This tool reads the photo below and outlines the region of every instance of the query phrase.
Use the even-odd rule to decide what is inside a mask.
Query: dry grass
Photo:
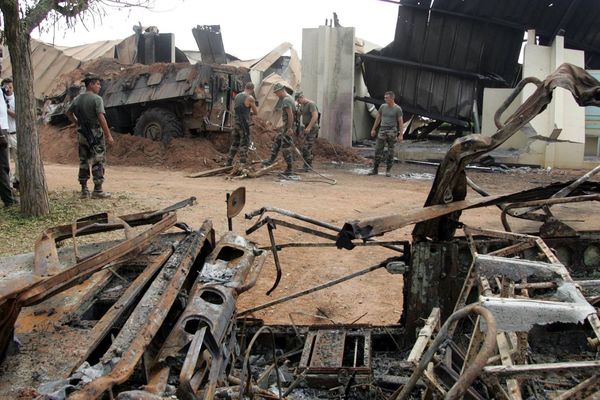
[[[51,210],[49,215],[42,217],[23,217],[18,207],[0,208],[0,256],[4,256],[32,252],[36,240],[45,229],[54,226],[70,223],[82,217],[108,211],[112,212],[118,215],[147,210],[153,208],[141,203],[137,200],[124,193],[113,194],[113,198],[98,200],[80,200],[78,192],[70,191],[51,191],[49,194]]]

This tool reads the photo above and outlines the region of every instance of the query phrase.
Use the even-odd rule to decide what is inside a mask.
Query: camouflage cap
[[[284,84],[280,82],[279,82],[274,85],[273,90],[275,92],[282,90],[286,89],[285,88]]]
[[[86,73],[84,77],[81,82],[86,83],[92,81],[98,80],[98,81],[102,80],[100,76],[94,73]]]
[[[296,92],[294,96],[295,98],[295,100],[297,100],[302,97],[304,97],[303,92],[301,91],[297,91],[299,92]]]

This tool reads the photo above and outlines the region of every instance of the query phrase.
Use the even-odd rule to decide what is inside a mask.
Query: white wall
[[[553,93],[553,99],[547,109],[533,119],[530,124],[537,135],[549,137],[555,128],[562,129],[558,140],[567,140],[574,143],[558,143],[532,139],[526,132],[520,131],[500,147],[506,149],[521,149],[521,154],[518,162],[525,164],[536,164],[544,167],[575,168],[582,167],[583,163],[585,136],[585,109],[577,105],[570,92],[561,88],[556,88]],[[543,80],[565,62],[584,67],[584,51],[564,49],[564,38],[559,36],[550,47],[537,45],[531,41],[524,47],[523,70],[523,77],[533,76]],[[496,131],[493,121],[493,114],[512,90],[502,89],[484,89],[484,105],[482,122],[484,134],[491,135]],[[529,83],[511,106],[503,115],[508,116],[534,92],[537,86]],[[529,37],[536,37],[530,33]]]
[[[315,101],[321,112],[321,123],[320,136],[334,143],[349,147],[352,145],[353,90],[354,80],[354,43],[355,37],[354,28],[321,26],[317,28],[311,28],[303,29],[302,46],[302,80],[301,89],[308,98]]]

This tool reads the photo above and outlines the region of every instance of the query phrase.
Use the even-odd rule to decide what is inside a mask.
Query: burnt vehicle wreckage
[[[347,223],[340,227],[287,210],[267,206],[244,214],[255,223],[245,233],[267,229],[270,243],[262,247],[230,231],[218,240],[210,220],[195,231],[177,221],[176,210],[193,202],[189,199],[162,210],[119,217],[104,213],[44,232],[36,245],[33,272],[0,281],[2,368],[10,368],[19,354],[11,354],[14,325],[19,313],[88,279],[85,295],[56,312],[60,325],[77,327],[79,351],[54,343],[65,355],[62,380],[41,383],[34,391],[43,398],[96,399],[100,398],[141,399],[177,398],[188,399],[278,398],[301,399],[326,398],[365,399],[445,398],[450,399],[592,398],[600,389],[600,322],[598,315],[600,280],[593,279],[600,271],[600,231],[576,231],[551,213],[553,205],[569,203],[573,205],[600,200],[600,185],[589,180],[600,167],[576,180],[504,195],[489,196],[466,177],[465,164],[499,145],[546,108],[557,86],[570,91],[580,106],[600,105],[600,83],[579,68],[566,64],[544,80],[524,79],[505,105],[528,83],[538,88],[505,122],[501,122],[503,107],[497,113],[498,132],[491,137],[472,135],[457,139],[441,164],[425,206],[395,215]],[[315,292],[381,268],[404,278],[403,318],[397,325],[375,326],[357,324],[267,325],[251,316],[255,311]],[[236,298],[256,284],[269,252],[274,258],[277,274],[270,293],[280,284],[282,266],[278,253],[290,247],[336,247],[350,250],[358,246],[381,246],[398,254],[371,263],[362,270],[247,310],[237,310]],[[501,208],[504,231],[464,226],[459,220],[462,210],[492,206]],[[110,242],[100,249],[77,245],[78,236],[123,228],[125,240]],[[276,228],[292,229],[321,239],[316,242],[277,243]],[[541,222],[538,233],[513,233],[509,217]],[[379,236],[414,223],[413,241],[384,241]],[[72,239],[75,263],[66,267],[59,260],[67,249],[56,250],[56,242]],[[230,219],[243,209],[245,196],[233,195],[226,214]],[[467,199],[467,185],[472,186],[483,197]],[[164,233],[176,225],[182,232]]]

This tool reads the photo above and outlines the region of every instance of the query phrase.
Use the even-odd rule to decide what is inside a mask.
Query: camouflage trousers
[[[250,131],[243,128],[241,124],[237,122],[235,122],[233,131],[231,133],[231,143],[228,155],[228,159],[227,161],[228,165],[232,164],[236,154],[239,150],[240,159],[240,163],[243,164],[247,163],[248,150],[250,138]]]
[[[382,160],[384,156],[384,149],[387,144],[387,149],[386,166],[388,170],[392,168],[394,159],[394,155],[395,145],[397,138],[398,131],[395,129],[386,130],[381,128],[377,136],[375,150],[374,166],[378,166]]]
[[[271,161],[275,161],[280,149],[281,149],[284,158],[289,168],[293,165],[292,139],[285,128],[282,128],[279,132],[274,141],[272,146],[271,153]]]
[[[313,155],[313,147],[319,132],[319,127],[315,125],[308,134],[305,135],[304,142],[302,150],[302,156],[306,164],[312,167]]]
[[[90,177],[90,165],[91,167],[91,174],[95,185],[102,185],[104,178],[104,174],[105,170],[104,165],[106,157],[106,147],[104,135],[101,129],[99,128],[93,130],[94,135],[99,143],[91,147],[85,138],[81,133],[78,133],[78,141],[79,169],[78,178],[81,185],[85,185]]]

